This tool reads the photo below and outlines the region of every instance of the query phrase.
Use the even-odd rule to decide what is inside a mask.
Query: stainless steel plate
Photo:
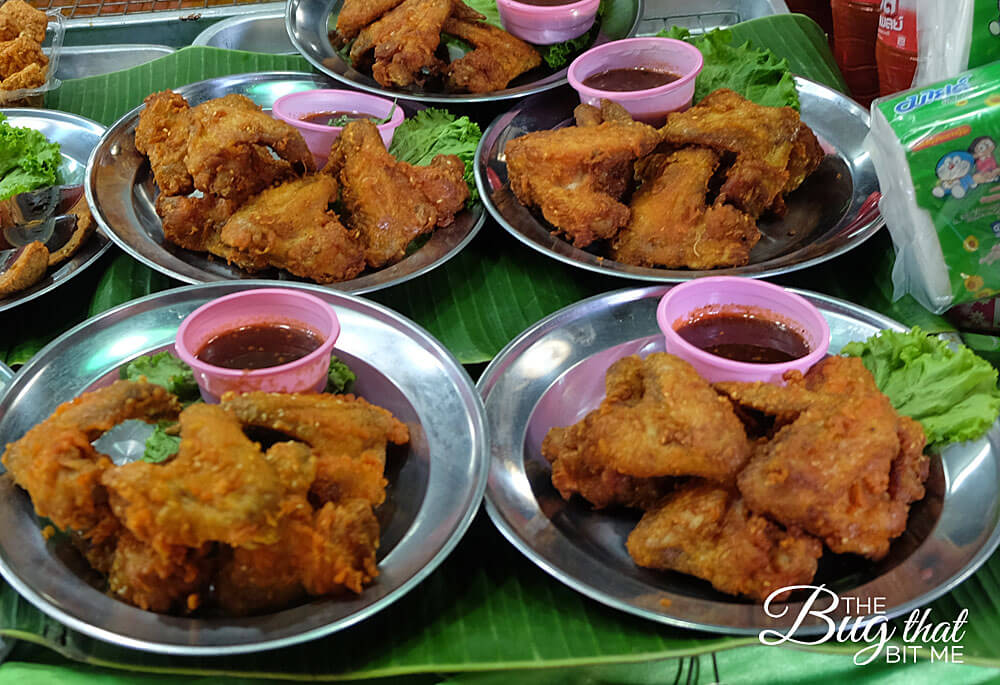
[[[56,77],[65,80],[105,74],[137,66],[174,53],[176,49],[164,45],[142,44],[125,44],[121,45],[102,45],[61,47]]]
[[[391,411],[410,428],[411,443],[402,454],[391,453],[387,462],[388,498],[378,511],[382,527],[378,579],[358,597],[322,598],[279,612],[251,618],[183,618],[149,613],[108,597],[85,581],[86,567],[67,543],[45,542],[27,493],[0,479],[0,571],[8,582],[38,608],[77,631],[123,646],[163,653],[191,655],[233,654],[286,646],[338,631],[365,619],[403,596],[438,566],[458,542],[477,510],[485,484],[487,436],[482,406],[469,377],[453,356],[423,329],[390,310],[356,297],[308,284],[286,284],[322,297],[336,309],[342,328],[335,350],[358,374],[355,392]],[[17,373],[0,403],[0,445],[19,438],[61,404],[109,377],[122,363],[172,344],[181,319],[206,301],[250,287],[273,286],[273,281],[251,281],[182,287],[131,302],[79,325],[50,344]]]
[[[284,13],[283,9],[252,12],[220,21],[200,33],[192,42],[192,46],[207,46],[235,50],[241,50],[274,54],[295,54],[296,52],[285,29]]]
[[[334,30],[337,16],[343,4],[343,0],[289,0],[286,6],[285,18],[287,31],[295,48],[319,70],[338,80],[366,91],[389,96],[401,96],[422,102],[463,103],[487,102],[522,97],[554,88],[567,82],[565,67],[555,72],[544,65],[514,79],[507,89],[484,94],[466,94],[431,92],[415,88],[403,89],[389,89],[376,82],[370,75],[354,69],[333,47],[328,34]],[[594,45],[628,37],[634,35],[643,13],[644,0],[614,0],[616,7],[614,11],[615,21],[607,21],[595,40]]]
[[[153,208],[157,191],[147,159],[135,149],[134,134],[142,105],[119,119],[106,133],[92,154],[87,167],[86,194],[95,217],[111,239],[132,256],[148,266],[187,283],[267,277],[291,281],[303,280],[279,270],[251,274],[205,253],[188,251],[164,240],[160,219]],[[480,203],[472,209],[460,211],[452,225],[435,231],[420,249],[393,266],[363,274],[355,279],[325,286],[331,289],[357,293],[369,292],[407,281],[441,265],[465,246],[476,234],[485,220],[485,211]],[[322,75],[287,72],[267,72],[214,78],[175,89],[193,105],[228,94],[243,94],[267,110],[278,97],[292,92],[338,86]],[[399,105],[410,115],[422,108],[421,104],[400,101]]]
[[[0,110],[12,126],[33,128],[39,131],[50,141],[59,143],[62,156],[61,174],[65,183],[83,183],[87,160],[105,130],[103,126],[86,118],[64,112],[40,109],[13,108]],[[56,288],[94,263],[110,246],[108,239],[98,230],[68,261],[49,271],[43,279],[31,287],[6,297],[0,296],[0,312],[7,310],[36,298]]]
[[[747,20],[790,12],[784,0],[646,0],[646,10],[638,30],[638,35],[652,35],[661,30],[676,26],[687,28],[694,33],[702,33],[716,29],[721,29]]]
[[[722,633],[753,634],[764,628],[787,629],[799,614],[801,601],[789,601],[784,618],[771,620],[759,605],[717,592],[708,583],[683,574],[642,569],[633,563],[623,544],[640,517],[630,512],[595,512],[577,498],[566,503],[551,485],[551,469],[540,451],[541,441],[552,426],[572,424],[594,409],[603,397],[605,372],[611,363],[630,354],[644,355],[664,349],[655,316],[656,304],[668,287],[656,286],[600,295],[568,307],[539,322],[508,345],[489,365],[477,386],[484,397],[491,434],[491,460],[487,499],[487,512],[503,534],[532,561],[563,583],[606,605],[665,624]],[[883,597],[888,615],[899,616],[953,589],[987,560],[1000,541],[1000,420],[984,439],[948,447],[932,464],[926,497],[911,508],[907,532],[893,543],[888,557],[877,564],[828,554],[821,561],[815,584],[824,583],[843,597]],[[822,311],[832,329],[831,353],[848,342],[866,338],[882,328],[902,330],[902,325],[870,311],[831,297],[799,291]],[[827,626],[811,616],[796,633],[824,632]],[[830,617],[842,618],[844,602]]]
[[[527,245],[555,259],[590,271],[647,281],[678,282],[706,275],[740,275],[766,277],[798,270],[826,261],[861,244],[885,224],[877,209],[878,183],[873,164],[862,145],[868,130],[868,113],[846,96],[815,82],[796,76],[803,121],[811,127],[828,153],[818,169],[802,186],[787,197],[788,212],[783,219],[759,221],[762,238],[751,252],[748,266],[701,271],[639,267],[612,261],[592,251],[575,248],[571,243],[550,233],[551,227],[535,212],[521,205],[510,190],[503,149],[508,141],[527,133],[555,128],[569,123],[579,98],[569,87],[529,98],[495,120],[484,134],[476,154],[475,176],[480,193],[489,212],[508,232]]]

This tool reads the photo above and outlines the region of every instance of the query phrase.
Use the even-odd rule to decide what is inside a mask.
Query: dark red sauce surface
[[[638,67],[613,69],[593,74],[583,80],[582,84],[588,87],[600,90],[614,92],[622,92],[644,90],[665,85],[679,79],[679,75],[671,72]]]
[[[272,367],[300,359],[318,348],[324,341],[313,332],[285,324],[260,324],[240,327],[214,336],[195,354],[196,358],[206,363],[222,368],[252,370]]]
[[[695,346],[717,356],[736,361],[754,363],[782,363],[806,356],[810,350],[802,335],[785,324],[750,314],[726,312],[704,316],[688,322],[675,330],[683,339]]]

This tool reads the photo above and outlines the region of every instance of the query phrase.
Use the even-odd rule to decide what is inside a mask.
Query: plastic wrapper
[[[42,86],[30,89],[0,90],[0,107],[38,107],[42,106],[45,93],[56,89],[61,85],[61,81],[55,77],[57,69],[65,31],[65,21],[59,9],[51,9],[45,12],[49,19],[43,51],[49,59],[46,81]]]
[[[1000,3],[996,0],[917,0],[917,28],[918,64],[913,86],[918,87],[956,76],[960,73],[1000,59]]]
[[[894,299],[909,293],[932,312],[940,313],[954,305],[1000,295],[1000,165],[997,158],[997,145],[1000,140],[1000,61],[944,81],[877,100],[872,105],[871,131],[865,143],[876,168],[883,197],[879,205],[897,249],[893,271]]]

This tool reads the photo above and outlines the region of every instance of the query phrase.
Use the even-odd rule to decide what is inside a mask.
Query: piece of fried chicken
[[[450,90],[474,93],[486,93],[503,89],[515,78],[521,74],[541,65],[541,55],[529,44],[501,29],[483,22],[469,22],[451,17],[444,23],[443,32],[466,41],[475,48],[447,66],[447,84]]]
[[[468,188],[464,180],[464,163],[455,155],[437,155],[428,166],[421,167],[399,162],[387,151],[375,125],[366,119],[349,122],[332,146],[327,165],[323,171],[338,179],[342,188],[342,202],[346,210],[345,223],[364,245],[366,263],[375,269],[396,262],[404,257],[406,248],[414,238],[430,232],[436,227],[449,225],[468,197]]]
[[[552,428],[543,440],[542,453],[552,464],[554,485],[566,500],[576,491],[598,508],[614,504],[644,507],[650,506],[662,484],[641,483],[635,479],[661,479],[668,476],[698,476],[724,483],[732,483],[750,455],[750,445],[743,428],[727,399],[718,395],[686,361],[665,353],[654,353],[643,359],[633,356],[623,358],[609,368],[606,377],[606,396],[599,407],[573,426]]]
[[[190,132],[185,163],[197,190],[240,202],[281,180],[315,169],[315,161],[299,131],[288,123],[273,118],[250,99],[242,95],[231,94],[202,103],[190,109]]]
[[[44,40],[49,19],[46,14],[23,0],[8,0],[0,6],[0,41],[8,41],[16,38],[20,35],[24,35],[40,45]]]
[[[622,105],[607,99],[601,99],[599,107],[582,103],[574,108],[574,118],[576,125],[581,127],[594,126],[607,122],[629,123],[634,121],[631,115]]]
[[[365,269],[364,251],[359,241],[350,234],[329,206],[338,199],[338,184],[332,176],[324,174],[311,174],[265,190],[252,198],[234,213],[222,227],[219,236],[222,245],[237,251],[237,255],[248,254],[260,259],[275,267],[285,269],[294,274],[323,284],[352,279]]]
[[[175,545],[163,545],[156,547],[141,541],[125,529],[118,534],[109,567],[104,571],[108,577],[108,594],[145,610],[163,613],[179,610],[186,613],[198,608],[212,575],[211,545],[207,544],[197,549]]]
[[[656,153],[642,160],[635,168],[643,183],[630,202],[631,219],[612,241],[611,257],[617,261],[641,266],[675,268],[706,269],[727,266],[740,266],[748,263],[751,248],[759,241],[761,235],[753,218],[733,207],[717,201],[711,205],[706,204],[709,183],[719,163],[719,155],[710,149],[693,147],[679,150],[669,155]]]
[[[735,159],[720,190],[719,200],[734,205],[755,218],[768,209],[780,213],[784,210],[783,196],[798,187],[823,159],[824,153],[811,129],[803,123],[795,110],[788,107],[769,107],[758,105],[727,89],[719,89],[706,96],[695,106],[685,111],[670,114],[661,132],[664,141],[675,146],[700,146],[735,155]]]
[[[690,574],[708,581],[719,591],[764,600],[774,591],[788,586],[811,583],[823,548],[820,541],[795,529],[786,530],[750,510],[736,490],[702,481],[694,481],[680,487],[646,512],[627,540],[628,553],[639,566]]]
[[[376,507],[384,501],[386,481],[383,476],[387,444],[403,445],[409,441],[408,428],[387,410],[350,395],[310,394],[281,394],[256,392],[242,394],[226,393],[220,405],[244,425],[272,429],[311,446],[316,460],[316,474],[310,490],[311,499],[320,503],[345,501],[349,499],[362,499]]]
[[[0,78],[6,79],[20,72],[32,64],[44,66],[48,64],[48,57],[42,52],[40,41],[35,40],[27,31],[10,40],[0,43]]]
[[[217,601],[231,615],[243,615],[279,609],[306,595],[319,596],[348,590],[358,593],[378,575],[375,556],[379,541],[379,525],[369,503],[362,499],[350,499],[337,504],[327,503],[315,511],[303,508],[282,520],[280,538],[276,544],[251,549],[241,548],[232,550],[230,558],[222,565],[214,581]]]
[[[278,540],[278,522],[299,500],[303,500],[315,474],[315,461],[306,445],[292,442],[276,443],[265,453],[245,435],[239,422],[218,405],[194,404],[185,409],[179,417],[181,443],[176,456],[165,464],[134,462],[102,473],[101,481],[108,491],[112,512],[139,539],[161,549],[166,545],[180,545],[197,548],[207,542],[219,541],[236,547],[272,544]]]
[[[345,0],[337,16],[336,30],[342,40],[348,41],[354,38],[361,30],[401,4],[404,0]]]
[[[453,12],[454,0],[406,0],[376,21],[360,31],[350,50],[350,58],[355,67],[362,66],[369,58],[369,53],[373,53],[372,75],[379,84],[389,87],[405,87],[423,79],[423,71],[435,68],[440,64],[435,54],[440,42],[440,35],[445,21]]]
[[[577,247],[586,247],[596,240],[610,238],[630,220],[630,210],[620,201],[632,182],[634,160],[652,152],[661,138],[654,128],[638,122],[607,121],[598,125],[566,127],[554,130],[533,132],[509,141],[504,149],[511,189],[522,205],[540,208],[544,217],[558,232],[566,234]]]
[[[3,270],[0,274],[0,298],[33,286],[44,278],[49,265],[49,251],[41,241],[34,241],[14,251],[0,260],[0,266]]]
[[[819,362],[804,378],[789,374],[786,388],[762,384],[720,383],[714,386],[740,404],[775,416],[782,425],[771,440],[755,445],[752,458],[738,478],[739,489],[752,510],[766,515],[787,526],[797,526],[822,539],[836,553],[855,553],[878,561],[888,553],[891,540],[904,532],[911,502],[922,499],[930,462],[922,452],[925,441],[920,424],[898,414],[859,359],[834,356]]]
[[[7,445],[2,461],[14,481],[29,493],[38,515],[49,518],[60,529],[76,531],[96,543],[113,534],[119,527],[108,506],[108,496],[101,482],[102,475],[114,467],[107,455],[99,454],[91,443],[117,424],[130,419],[139,419],[150,423],[175,419],[181,409],[177,399],[159,385],[122,380],[104,388],[87,393],[59,406],[53,414],[30,430],[20,439]]]
[[[148,95],[144,101],[144,107],[138,119],[135,134],[136,150],[148,157],[154,178],[162,196],[186,195],[195,189],[193,180],[185,162],[190,132],[190,109],[186,100],[175,92],[168,90]]]

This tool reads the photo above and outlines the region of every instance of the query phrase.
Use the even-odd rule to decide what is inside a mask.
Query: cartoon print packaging
[[[872,124],[866,144],[876,168],[883,196],[880,205],[897,251],[893,272],[894,298],[909,292],[929,310],[939,313],[954,305],[991,297],[1000,293],[1000,159],[1000,62],[995,62],[944,81],[877,100],[872,104]]]

